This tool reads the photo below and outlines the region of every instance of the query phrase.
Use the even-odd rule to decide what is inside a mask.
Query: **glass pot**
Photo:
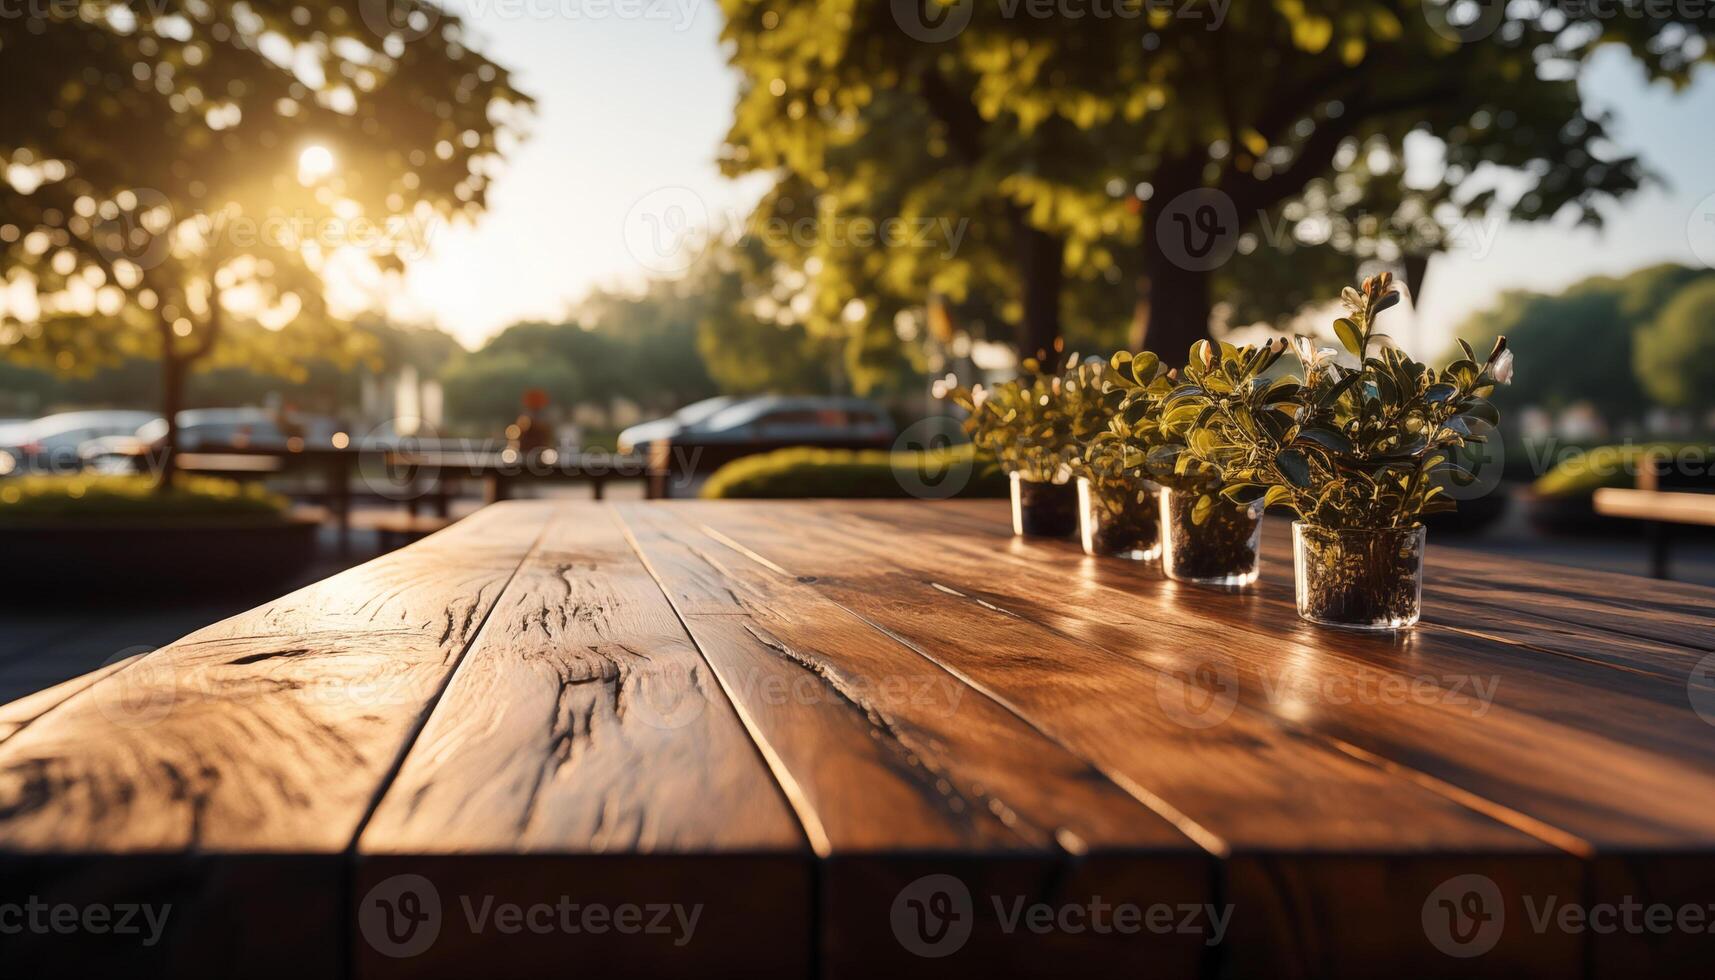
[[[1019,472],[1009,474],[1010,482],[1013,527],[1015,535],[1062,538],[1070,536],[1076,531],[1078,523],[1077,490],[1068,482],[1036,481],[1024,478]]]
[[[1247,505],[1233,504],[1216,496],[1213,508],[1200,524],[1193,522],[1193,510],[1202,493],[1165,488],[1161,494],[1162,561],[1163,573],[1177,581],[1206,585],[1243,586],[1254,582],[1259,574],[1261,525],[1263,509],[1260,501]]]
[[[1427,532],[1423,525],[1385,529],[1332,529],[1300,522],[1293,523],[1297,606],[1300,617],[1313,623],[1362,630],[1392,630],[1410,627],[1418,621],[1421,610],[1422,564]]]
[[[1089,479],[1080,477],[1078,481],[1078,506],[1080,537],[1084,551],[1089,555],[1115,557],[1147,561],[1159,558],[1161,550],[1159,527],[1159,506],[1155,498],[1161,488],[1149,482],[1104,494]]]

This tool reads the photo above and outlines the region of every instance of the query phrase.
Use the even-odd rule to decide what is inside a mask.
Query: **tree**
[[[1586,108],[1578,89],[1578,68],[1603,43],[1628,46],[1651,76],[1683,84],[1710,46],[1688,41],[1715,28],[1687,8],[1652,17],[1614,16],[1602,5],[1537,5],[1528,15],[1503,4],[1354,0],[1295,0],[1287,4],[1112,4],[1105,19],[1090,5],[924,0],[803,5],[764,0],[724,0],[734,63],[745,76],[727,155],[730,168],[765,170],[839,200],[880,190],[905,209],[962,198],[998,254],[1011,254],[1010,278],[1023,285],[1021,348],[1040,344],[1065,308],[1063,279],[1107,261],[1134,284],[1134,341],[1171,355],[1207,334],[1217,294],[1231,317],[1288,312],[1268,301],[1327,293],[1367,257],[1404,264],[1421,274],[1423,257],[1444,246],[1462,221],[1500,212],[1520,221],[1569,213],[1594,224],[1602,201],[1635,190],[1646,177],[1636,158],[1613,152],[1605,117]],[[1440,149],[1440,165],[1423,179],[1404,180],[1405,140],[1415,133]],[[897,256],[863,259],[866,276],[885,281],[896,274]],[[1307,219],[1336,229],[1325,236],[1281,232]],[[1490,173],[1504,173],[1520,193],[1503,203]],[[900,155],[912,129],[923,151]],[[1291,270],[1268,277],[1255,274],[1263,264]],[[1044,260],[1059,243],[1061,264]],[[864,186],[843,196],[855,176]]]
[[[837,390],[836,370],[842,356],[838,339],[811,333],[791,307],[800,283],[790,272],[778,281],[771,273],[781,273],[757,238],[748,237],[731,246],[718,246],[702,258],[686,278],[691,290],[701,298],[701,310],[696,322],[696,350],[709,377],[723,393],[738,395],[769,394],[827,394]]]
[[[402,240],[422,242],[432,223],[480,215],[494,165],[514,141],[529,99],[513,88],[506,72],[467,47],[460,22],[421,0],[392,4],[399,21],[383,23],[374,5],[336,0],[212,0],[144,5],[88,0],[75,5],[41,4],[25,17],[0,19],[0,89],[31,96],[0,100],[0,125],[8,167],[0,178],[0,266],[8,279],[32,282],[41,301],[38,316],[9,315],[0,325],[0,343],[10,358],[75,371],[128,355],[160,360],[163,413],[170,424],[161,482],[169,483],[186,375],[193,369],[233,362],[293,373],[308,355],[354,357],[363,352],[353,334],[325,316],[320,269],[334,252],[364,253],[386,269],[399,268]]]
[[[1676,265],[1657,265],[1619,277],[1593,277],[1581,281],[1554,295],[1515,290],[1504,293],[1494,308],[1472,316],[1455,333],[1482,350],[1503,334],[1509,338],[1509,347],[1518,353],[1520,368],[1513,384],[1496,390],[1493,399],[1505,413],[1527,405],[1559,410],[1577,402],[1588,402],[1610,421],[1640,419],[1660,393],[1647,376],[1643,338],[1668,318],[1664,310],[1683,293],[1715,280],[1715,273]],[[1653,347],[1658,353],[1668,348],[1658,343]]]
[[[1643,328],[1636,337],[1635,366],[1639,381],[1652,398],[1666,406],[1706,411],[1715,407],[1715,277],[1704,277],[1679,290],[1654,321]]]

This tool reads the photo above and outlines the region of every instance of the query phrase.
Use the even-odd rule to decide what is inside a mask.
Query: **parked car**
[[[15,427],[9,427],[0,443],[0,450],[7,458],[0,461],[0,475],[9,472],[77,472],[83,467],[80,446],[93,439],[131,433],[156,417],[150,412],[101,410],[61,413],[42,417]]]
[[[257,408],[216,408],[188,410],[178,413],[178,447],[185,451],[231,448],[285,449],[287,438],[272,412]],[[158,446],[167,436],[166,420],[158,417],[135,431],[135,438],[146,446]]]
[[[662,439],[669,439],[689,427],[706,420],[715,413],[739,403],[741,399],[730,396],[716,396],[687,405],[670,416],[634,425],[620,432],[617,438],[617,449],[622,453],[647,453],[652,442]]]
[[[891,447],[897,432],[887,410],[867,400],[849,397],[759,396],[735,399],[666,434],[653,437],[669,439],[674,449],[668,461],[668,491],[675,494],[689,491],[702,478],[734,459],[787,447],[811,447],[841,449],[885,449]]]
[[[866,400],[854,398],[778,396],[762,396],[746,399],[725,407],[686,427],[681,436],[699,444],[758,442],[791,445],[825,445],[858,442],[878,444],[890,444],[895,434],[892,420],[885,410]]]

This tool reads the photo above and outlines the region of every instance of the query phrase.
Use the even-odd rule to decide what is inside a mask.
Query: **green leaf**
[[[1251,484],[1236,484],[1224,487],[1220,492],[1223,498],[1237,505],[1246,506],[1265,497],[1266,491],[1262,486]]]
[[[1193,508],[1191,517],[1194,526],[1200,526],[1206,521],[1213,509],[1214,499],[1206,494],[1199,497]]]
[[[1439,404],[1447,401],[1457,396],[1460,390],[1454,385],[1445,383],[1439,383],[1429,386],[1422,397],[1430,404]]]
[[[1154,378],[1160,364],[1159,359],[1156,355],[1148,351],[1143,351],[1133,356],[1131,360],[1131,375],[1141,385],[1148,385]]]
[[[1344,347],[1355,356],[1362,357],[1364,344],[1362,335],[1358,327],[1351,319],[1343,317],[1334,321],[1334,332]]]
[[[1354,450],[1354,446],[1344,434],[1328,428],[1314,427],[1300,430],[1295,441],[1301,441],[1313,443],[1337,454],[1351,454]]]
[[[1308,459],[1302,451],[1288,448],[1277,454],[1275,460],[1276,466],[1285,478],[1297,487],[1308,488],[1312,485],[1312,475]]]
[[[1269,488],[1263,499],[1264,507],[1266,509],[1282,505],[1290,505],[1293,500],[1293,493],[1286,487],[1277,485]]]
[[[1467,400],[1461,409],[1462,415],[1482,421],[1491,426],[1499,425],[1499,411],[1492,403],[1484,399],[1474,397]]]

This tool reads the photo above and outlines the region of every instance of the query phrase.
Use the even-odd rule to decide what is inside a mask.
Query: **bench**
[[[1650,544],[1650,565],[1653,578],[1666,579],[1670,577],[1671,525],[1715,526],[1715,482],[1708,473],[1682,473],[1675,468],[1670,460],[1660,456],[1650,456],[1639,466],[1636,488],[1598,488],[1593,495],[1593,507],[1599,515],[1645,521]]]
[[[390,512],[354,512],[350,518],[350,525],[353,529],[372,531],[377,534],[380,550],[387,551],[450,527],[455,519],[447,516],[388,511]]]
[[[1003,502],[590,502],[503,502],[400,550],[201,631],[25,711],[1,711],[0,907],[67,908],[65,926],[0,935],[7,966],[21,975],[389,977],[1082,975],[1227,976],[1671,976],[1703,973],[1715,938],[1702,931],[1574,928],[1562,909],[1707,908],[1715,897],[1715,590],[1430,548],[1422,625],[1399,637],[1313,628],[1294,617],[1288,528],[1269,523],[1262,582],[1239,594],[1175,585],[1140,563],[1085,558],[1073,543],[1012,539]],[[88,909],[152,911],[159,928],[97,931]]]

